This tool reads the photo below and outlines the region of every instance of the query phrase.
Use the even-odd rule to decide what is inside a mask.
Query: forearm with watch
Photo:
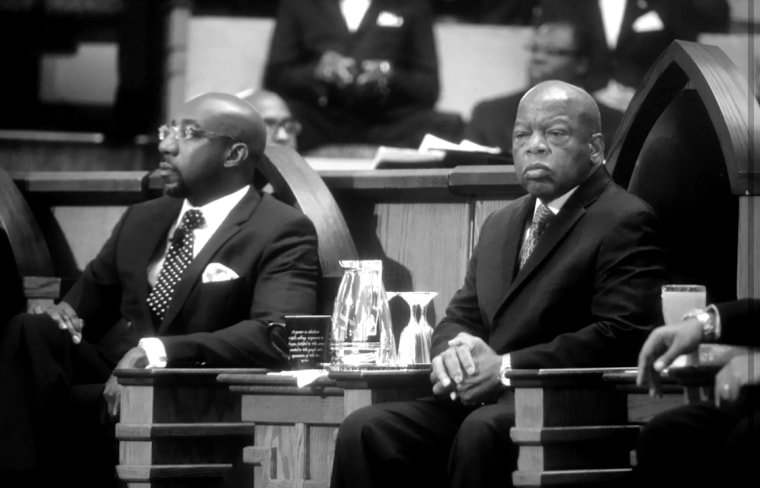
[[[714,305],[709,305],[708,307],[688,313],[684,318],[685,319],[694,318],[700,326],[702,333],[702,342],[712,343],[713,342],[718,342],[721,337],[721,323],[719,311]]]

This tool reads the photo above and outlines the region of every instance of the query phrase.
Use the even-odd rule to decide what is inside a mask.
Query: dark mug
[[[288,340],[290,369],[296,370],[309,369],[321,369],[324,363],[329,362],[329,346],[331,323],[331,315],[285,315],[285,322]]]

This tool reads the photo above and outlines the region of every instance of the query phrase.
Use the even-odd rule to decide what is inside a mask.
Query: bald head
[[[165,193],[170,196],[187,199],[192,205],[201,206],[252,183],[256,165],[263,155],[266,142],[266,127],[261,117],[251,105],[236,96],[222,93],[205,93],[186,102],[165,129],[159,143],[159,150],[161,154],[160,173],[164,182]]]
[[[245,144],[248,149],[248,159],[254,162],[258,161],[264,150],[266,142],[266,126],[260,114],[248,103],[233,95],[224,93],[205,93],[189,100],[183,107],[182,114],[190,114],[206,130],[219,135],[223,135]]]
[[[539,83],[525,94],[519,103],[513,134],[513,154],[517,179],[527,191],[547,203],[582,183],[603,160],[604,148],[598,107],[592,97],[583,89],[565,82],[553,80]]]
[[[519,105],[539,102],[564,105],[569,113],[577,114],[581,122],[590,134],[601,132],[601,117],[597,103],[590,94],[578,86],[560,80],[549,80],[537,84],[529,90],[523,97]]]
[[[300,132],[301,126],[294,118],[286,102],[277,94],[271,91],[260,89],[262,90],[247,90],[238,94],[242,98],[251,104],[259,113],[263,119],[267,127],[267,138],[269,143],[281,145],[297,150],[297,136]]]

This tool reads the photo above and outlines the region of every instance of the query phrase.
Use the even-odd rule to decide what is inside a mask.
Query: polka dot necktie
[[[520,269],[524,266],[530,256],[533,252],[541,236],[555,215],[546,205],[540,203],[534,214],[532,222],[528,231],[527,237],[523,245],[520,256]]]
[[[166,258],[157,280],[147,299],[147,304],[151,310],[159,319],[163,319],[166,310],[174,293],[175,288],[185,270],[193,259],[193,253],[194,237],[193,230],[204,224],[205,220],[201,211],[196,209],[190,209],[183,216],[181,223],[174,232]]]

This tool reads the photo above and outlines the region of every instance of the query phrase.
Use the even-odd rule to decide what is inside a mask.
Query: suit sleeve
[[[720,340],[722,343],[755,347],[760,347],[760,299],[745,298],[737,301],[715,304],[719,312],[721,323],[721,335]]]
[[[264,252],[255,274],[255,280],[247,318],[231,325],[212,332],[199,332],[182,335],[160,337],[165,345],[170,366],[185,362],[199,363],[211,367],[283,367],[287,359],[287,342],[283,329],[269,325],[284,322],[285,314],[313,314],[316,309],[316,284],[318,273],[317,237],[313,225],[306,217],[285,221],[271,237],[265,246]],[[196,330],[203,327],[187,324],[188,330]]]
[[[390,82],[391,94],[389,103],[394,105],[408,103],[413,103],[433,107],[437,101],[440,92],[436,44],[433,27],[433,17],[428,1],[418,1],[416,12],[410,20],[413,24],[409,32],[409,46],[405,51],[408,57],[400,62],[394,63],[394,74]]]
[[[489,145],[491,144],[487,136],[484,125],[484,120],[485,114],[483,105],[480,103],[473,108],[470,119],[465,127],[464,138],[473,142],[484,145]]]
[[[114,324],[120,317],[120,308],[122,296],[122,288],[117,269],[116,261],[119,239],[127,219],[131,211],[131,207],[122,216],[114,228],[111,234],[97,255],[86,267],[82,274],[62,300],[72,306],[84,323],[83,336],[90,342],[96,342],[107,332],[106,327],[110,324]]]
[[[662,322],[660,299],[660,286],[666,281],[665,254],[661,245],[658,220],[651,212],[645,210],[630,213],[607,231],[600,245],[594,268],[594,279],[590,310],[590,323],[580,324],[577,330],[558,335],[551,341],[511,351],[513,368],[518,369],[609,366],[622,366],[635,365],[638,352],[652,326]]]
[[[457,291],[447,306],[445,316],[434,329],[431,344],[431,357],[434,357],[446,350],[448,346],[448,342],[461,332],[467,333],[482,338],[484,342],[488,340],[488,327],[481,314],[476,288],[476,274],[478,255],[477,247],[469,260],[463,286]],[[481,227],[485,227],[492,216],[489,216]]]

